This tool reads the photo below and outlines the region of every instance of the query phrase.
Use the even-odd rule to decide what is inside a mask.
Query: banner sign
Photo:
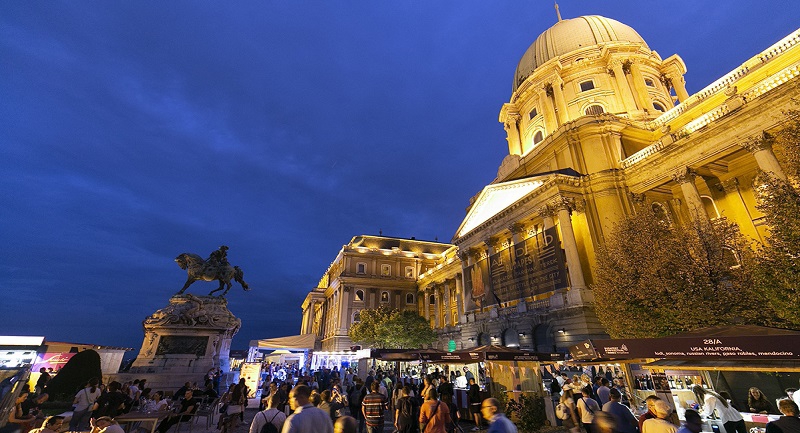
[[[517,244],[501,250],[465,268],[466,310],[471,310],[551,292],[568,286],[564,254],[559,242],[556,227],[551,227],[528,238]]]
[[[673,359],[761,360],[800,360],[800,332],[796,335],[731,336],[709,337],[671,337],[648,339],[595,340],[591,341],[600,359],[623,359],[646,358]]]
[[[420,353],[420,359],[429,362],[460,362],[470,363],[484,361],[525,361],[538,362],[543,361],[547,362],[564,360],[564,354],[558,353],[510,352],[496,351],[498,352],[486,351],[478,351],[474,352],[462,351],[463,352],[443,353]]]
[[[539,353],[519,354],[503,352],[491,353],[493,352],[486,352],[486,361],[531,361],[535,362],[542,361],[563,361],[565,357],[563,353]]]
[[[596,351],[591,341],[587,340],[575,345],[569,346],[569,351],[572,358],[576,360],[590,360],[600,358]]]

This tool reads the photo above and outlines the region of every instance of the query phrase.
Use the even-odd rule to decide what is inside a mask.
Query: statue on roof
[[[219,280],[219,287],[208,294],[211,296],[218,291],[224,291],[219,297],[224,297],[232,287],[232,280],[238,282],[246,292],[250,290],[248,284],[244,281],[242,270],[237,266],[231,266],[227,258],[228,247],[223,244],[220,248],[212,252],[206,260],[197,254],[189,253],[180,254],[175,260],[181,269],[187,270],[188,278],[184,286],[177,294],[183,294],[189,286],[198,280],[209,281]]]

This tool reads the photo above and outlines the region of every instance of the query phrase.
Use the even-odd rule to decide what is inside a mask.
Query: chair
[[[215,415],[218,411],[218,406],[221,398],[217,398],[209,402],[203,401],[196,412],[193,417],[193,422],[197,422],[197,418],[204,417],[206,420],[206,428],[210,429],[213,424]]]

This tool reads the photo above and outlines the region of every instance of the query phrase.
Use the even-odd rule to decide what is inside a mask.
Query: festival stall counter
[[[644,396],[655,393],[674,406],[681,420],[686,409],[703,403],[698,401],[691,389],[695,384],[719,392],[728,392],[735,408],[744,409],[741,413],[749,428],[763,429],[767,422],[778,418],[777,411],[769,415],[748,413],[747,395],[751,387],[758,387],[775,409],[776,401],[786,396],[783,389],[797,386],[800,375],[800,332],[788,330],[745,325],[707,328],[663,338],[602,340],[594,340],[581,343],[580,352],[572,354],[596,360],[608,360],[620,363],[629,367],[634,386],[638,386],[637,395]],[[639,363],[643,358],[648,361]]]

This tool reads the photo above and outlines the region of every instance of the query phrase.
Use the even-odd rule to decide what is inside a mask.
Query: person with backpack
[[[438,400],[438,394],[435,388],[428,389],[425,402],[420,410],[419,420],[421,433],[447,433],[449,428],[453,422],[450,415],[450,411],[446,403]]]
[[[576,407],[572,391],[571,389],[565,387],[560,397],[560,401],[555,410],[556,418],[560,421],[562,426],[566,427],[571,433],[579,433],[580,429],[580,423],[578,419]]]
[[[286,418],[285,413],[279,410],[278,406],[280,403],[280,396],[273,392],[266,400],[266,406],[265,410],[256,413],[250,427],[249,433],[280,433],[285,422]]]
[[[401,397],[396,400],[395,409],[395,428],[398,433],[414,433],[416,429],[416,405],[414,401],[410,396],[411,390],[409,386],[405,386],[400,390]]]
[[[593,429],[593,424],[595,413],[601,411],[601,410],[597,402],[591,398],[593,391],[591,386],[588,385],[581,389],[582,395],[577,404],[577,411],[580,417],[580,419],[587,433],[595,433]]]

